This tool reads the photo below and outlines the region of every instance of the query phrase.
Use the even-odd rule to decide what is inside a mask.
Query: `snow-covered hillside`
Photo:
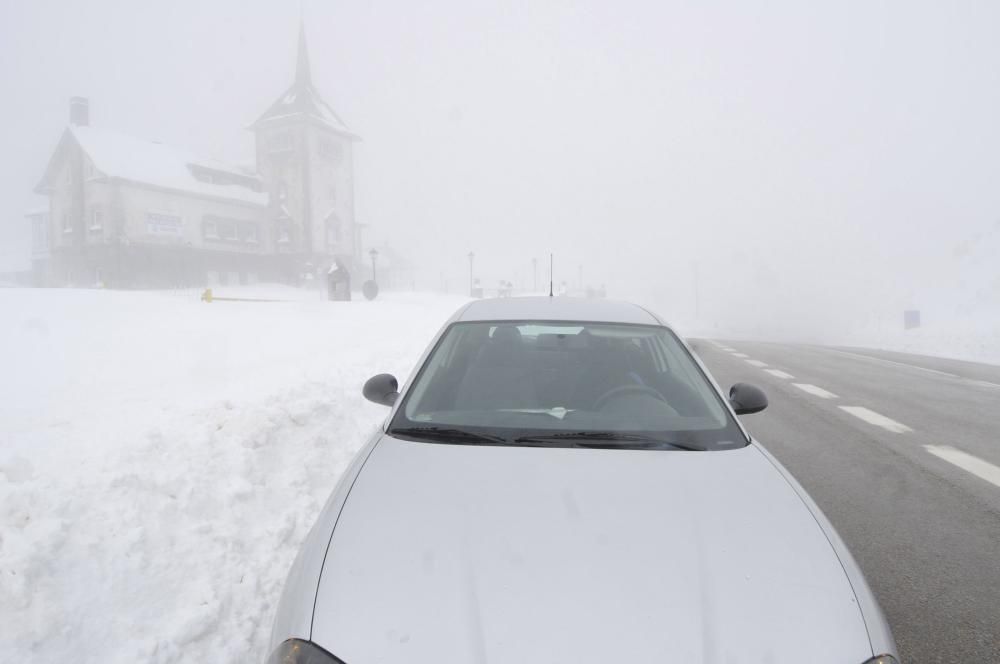
[[[0,662],[262,662],[275,604],[292,558],[345,465],[386,411],[361,399],[360,385],[375,370],[391,371],[403,380],[434,332],[463,301],[442,296],[390,294],[374,302],[331,303],[308,291],[257,287],[250,295],[295,300],[280,303],[200,302],[196,292],[158,293],[64,290],[0,289],[0,546]]]

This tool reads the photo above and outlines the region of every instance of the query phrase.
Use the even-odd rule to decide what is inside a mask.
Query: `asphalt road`
[[[904,663],[1000,663],[1000,367],[872,350],[718,340],[694,340],[695,349],[724,389],[741,380],[763,388],[771,400],[767,411],[742,418],[754,436],[787,467],[822,508],[854,554],[888,617]]]

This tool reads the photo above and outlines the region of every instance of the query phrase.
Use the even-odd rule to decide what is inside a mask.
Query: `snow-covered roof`
[[[55,171],[68,144],[77,144],[102,175],[143,185],[267,207],[269,200],[267,193],[256,191],[246,184],[212,182],[195,176],[207,172],[223,173],[230,178],[234,176],[248,183],[259,182],[259,177],[243,168],[212,159],[203,159],[189,150],[94,127],[70,126],[64,133],[45,170],[45,174],[35,191],[45,194],[56,176]]]
[[[97,169],[105,175],[165,188],[232,200],[264,206],[268,204],[268,195],[237,184],[219,184],[201,181],[194,176],[191,165],[247,176],[242,170],[234,166],[223,165],[215,160],[204,160],[188,150],[97,128],[73,126],[69,131]]]

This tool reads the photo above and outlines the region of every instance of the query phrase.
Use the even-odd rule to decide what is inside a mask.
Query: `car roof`
[[[599,322],[652,325],[665,325],[656,316],[638,305],[621,301],[603,299],[533,296],[483,299],[474,301],[457,313],[453,320],[457,322],[482,321],[520,321],[527,320]]]

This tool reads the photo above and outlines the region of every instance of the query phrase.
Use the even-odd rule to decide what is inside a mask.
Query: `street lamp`
[[[473,269],[474,261],[474,252],[470,251],[468,254],[469,263],[470,267],[470,295],[474,294],[473,293],[474,281],[474,267]]]
[[[373,275],[372,280],[376,282],[376,260],[378,256],[378,252],[374,247],[368,252],[371,258],[372,264],[372,269]]]
[[[537,265],[538,261],[537,257],[532,259],[533,273],[533,292],[537,292]]]

